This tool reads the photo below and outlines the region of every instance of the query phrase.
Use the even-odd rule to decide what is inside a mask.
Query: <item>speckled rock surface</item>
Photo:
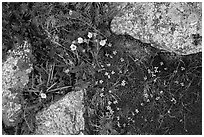
[[[30,55],[31,57],[30,50],[30,44],[26,41],[21,45],[17,45],[17,46],[14,50],[10,51],[6,61],[2,63],[2,114],[3,120],[6,126],[13,126],[15,125],[19,115],[21,112],[21,106],[19,96],[21,89],[28,83],[29,79],[28,75],[31,71],[32,69],[32,65],[30,61]],[[18,92],[13,92],[13,91],[17,91]]]
[[[65,97],[49,106],[50,107],[40,112],[36,115],[37,127],[35,134],[40,135],[65,135],[82,134],[80,133],[84,128],[84,122],[83,113],[84,109],[83,102],[83,95],[84,91],[80,90],[75,92],[75,91],[68,93]]]
[[[156,47],[170,51],[173,51],[179,54],[185,55],[199,52],[203,49],[201,47],[202,41],[202,3],[192,2],[194,3],[185,3],[181,2],[177,3],[172,2],[172,3],[167,2],[163,3],[142,2],[137,2],[133,3],[122,3],[119,9],[121,9],[121,13],[116,16],[112,22],[111,27],[112,31],[118,34],[124,34],[126,33],[143,42],[152,43]]]

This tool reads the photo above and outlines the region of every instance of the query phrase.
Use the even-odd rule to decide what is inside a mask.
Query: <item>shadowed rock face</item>
[[[122,34],[126,33],[143,42],[148,43],[152,43],[156,47],[170,51],[173,51],[179,54],[185,55],[195,53],[201,51],[202,37],[202,4],[197,2],[189,3],[168,3],[170,2],[162,3],[153,3],[137,2],[133,3],[124,3],[118,8],[122,11],[117,15],[112,22],[111,30],[118,34]]]

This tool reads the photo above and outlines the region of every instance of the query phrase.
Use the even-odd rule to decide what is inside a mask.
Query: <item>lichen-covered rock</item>
[[[127,3],[122,10],[121,14],[117,15],[112,22],[111,28],[114,32],[118,34],[122,34],[126,33],[143,42],[147,43],[151,43],[155,46],[169,51],[173,51],[179,54],[189,54],[196,53],[201,51],[202,37],[202,2],[185,3],[181,2],[177,3],[172,2],[172,3],[167,2],[163,3],[141,2],[135,3]]]
[[[80,131],[84,130],[84,121],[83,114],[84,110],[83,101],[83,96],[84,90],[79,90],[81,91],[74,91],[69,93],[60,100],[56,102],[49,106],[49,108],[45,109],[37,114],[36,117],[36,122],[37,128],[35,134],[40,135],[66,135],[81,134]]]
[[[8,56],[6,61],[2,63],[2,110],[2,114],[3,120],[6,126],[15,126],[16,122],[17,119],[18,121],[18,117],[21,112],[21,105],[19,96],[21,94],[19,93],[22,88],[28,83],[29,79],[28,75],[31,71],[32,69],[32,65],[30,61],[30,56],[27,55],[30,54],[31,56],[31,52],[29,49],[30,46],[28,42],[24,41],[26,42],[22,45],[17,45],[17,48],[9,52],[9,56]],[[26,67],[21,67],[23,63]],[[16,92],[13,92],[13,91],[20,91]],[[20,65],[19,61],[20,62],[22,63]]]

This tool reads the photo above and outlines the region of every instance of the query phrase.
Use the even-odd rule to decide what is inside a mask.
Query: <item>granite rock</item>
[[[128,34],[132,36],[136,39],[138,39],[146,43],[151,43],[153,46],[170,51],[172,51],[183,55],[196,53],[201,51],[202,37],[202,2],[186,2],[188,3],[180,2],[159,2],[135,2],[133,3],[122,3],[122,6],[119,6],[120,12],[113,20],[111,26],[112,31],[118,34]]]
[[[20,97],[21,91],[29,81],[29,76],[28,76],[32,69],[32,63],[30,62],[30,58],[31,52],[29,48],[30,48],[30,44],[26,41],[21,45],[16,45],[16,48],[11,51],[9,51],[9,54],[6,60],[6,61],[3,62],[2,67],[2,113],[3,121],[6,126],[14,126],[16,125],[18,120],[19,120],[19,116],[22,111],[21,110],[22,104],[21,106]]]
[[[84,108],[83,101],[84,91],[82,90],[78,90],[80,91],[76,91],[70,92],[61,99],[58,101],[52,104],[47,108],[37,113],[36,118],[36,122],[37,128],[35,134],[40,135],[66,135],[81,134],[81,132],[84,128],[84,120],[83,116]]]

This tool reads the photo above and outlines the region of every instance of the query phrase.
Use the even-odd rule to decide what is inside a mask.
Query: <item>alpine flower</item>
[[[80,37],[77,39],[79,44],[83,43],[83,38]]]
[[[92,38],[93,34],[90,32],[88,32],[88,38]]]
[[[76,45],[72,44],[71,45],[70,47],[72,51],[75,51],[77,49]]]
[[[106,40],[101,40],[99,44],[102,46],[104,46],[105,45],[107,40],[105,39]]]
[[[42,99],[43,97],[45,99],[47,97],[45,93],[41,93],[40,95]]]

